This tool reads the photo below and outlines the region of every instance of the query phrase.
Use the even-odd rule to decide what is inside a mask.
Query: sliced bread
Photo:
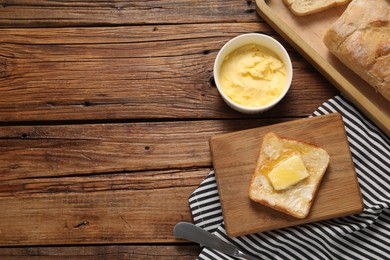
[[[328,166],[330,158],[327,152],[323,149],[317,146],[296,140],[280,137],[274,133],[270,132],[264,136],[255,170],[252,176],[249,191],[249,196],[251,200],[298,218],[305,218],[308,214],[312,205],[314,198],[323,176]]]
[[[298,16],[303,16],[319,12],[330,8],[336,6],[347,4],[351,0],[283,0],[286,5],[288,6],[292,13]]]

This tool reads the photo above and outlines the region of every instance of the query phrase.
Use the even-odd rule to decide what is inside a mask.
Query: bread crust
[[[273,209],[284,213],[293,217],[302,219],[307,217],[308,214],[297,214],[296,212],[289,210],[287,209],[289,208],[282,207],[278,205],[271,205],[268,201],[264,200],[260,200],[252,199],[254,201],[263,205],[264,206],[268,207]],[[313,200],[311,200],[309,207],[311,207],[312,203]]]
[[[346,10],[325,34],[323,40],[330,52],[334,55],[349,68],[367,82],[388,100],[390,101],[390,0],[353,0],[348,6]]]

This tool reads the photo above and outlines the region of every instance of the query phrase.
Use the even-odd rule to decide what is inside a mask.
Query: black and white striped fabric
[[[243,251],[257,256],[261,259],[390,259],[390,139],[350,104],[343,96],[337,96],[323,104],[312,114],[315,116],[337,112],[342,114],[364,203],[364,210],[361,214],[298,226],[233,238],[226,235],[214,172],[211,172],[189,198],[193,219],[196,225],[237,246]],[[208,248],[204,248],[197,259],[235,259]]]

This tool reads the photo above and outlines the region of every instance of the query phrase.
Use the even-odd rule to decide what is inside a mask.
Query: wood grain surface
[[[227,107],[221,99],[214,83],[212,68],[217,52],[230,38],[246,32],[261,32],[274,34],[267,25],[260,23],[246,23],[244,24],[225,24],[209,25],[206,33],[203,25],[142,26],[130,27],[100,28],[8,29],[3,29],[0,35],[0,80],[2,95],[0,106],[0,121],[73,120],[167,118],[236,118],[245,116]],[[334,89],[322,87],[329,84],[303,59],[287,46],[292,56],[295,75],[304,74],[304,77],[294,77],[291,89],[280,106],[263,115],[270,117],[281,115],[288,116],[305,116],[318,106],[316,99],[324,95],[331,96],[335,94]]]
[[[0,5],[0,208],[0,259],[36,258],[41,259],[64,258],[111,259],[194,259],[200,250],[199,246],[173,238],[172,228],[179,221],[192,221],[187,198],[212,168],[208,141],[210,136],[308,117],[319,105],[339,92],[324,77],[257,15],[254,0],[175,1],[91,1],[1,0]],[[219,49],[234,36],[251,32],[265,33],[279,40],[287,49],[293,61],[294,77],[290,92],[278,106],[264,114],[254,115],[243,115],[231,109],[221,100],[213,81],[213,63]]]
[[[155,243],[172,241],[172,222],[186,221],[191,222],[191,216],[188,210],[188,197],[197,186],[206,173],[206,169],[196,173],[188,171],[187,176],[184,171],[180,173],[158,172],[138,174],[118,175],[112,175],[108,177],[98,177],[92,178],[88,181],[78,178],[66,178],[60,181],[44,179],[24,181],[25,190],[20,192],[12,191],[13,197],[1,197],[0,205],[3,210],[0,228],[2,232],[0,243],[10,245],[43,244],[68,244],[123,243]],[[18,223],[17,226],[10,227],[10,223]],[[15,187],[19,183],[13,183],[8,185]],[[183,183],[183,179],[188,180]]]
[[[352,159],[343,122],[340,114],[335,113],[328,115],[309,118],[225,134],[214,136],[210,139],[212,157],[225,225],[227,233],[232,236],[239,236],[297,225],[359,213],[363,210],[363,202]],[[327,151],[330,157],[330,163],[323,177],[308,216],[303,219],[296,218],[254,202],[249,199],[248,190],[250,181],[255,168],[263,137],[267,132],[273,132],[282,137],[303,141],[321,147]]]
[[[50,246],[28,247],[3,247],[0,251],[0,258],[5,260],[10,259],[62,259],[145,259],[186,259],[191,260],[195,259],[199,253],[199,246],[191,244],[179,244],[171,246],[163,245],[143,245],[136,244],[132,245],[125,245],[75,246]]]
[[[197,1],[188,0],[164,1],[142,1],[138,0],[126,1],[122,0],[108,1],[58,1],[36,0],[1,0],[0,7],[1,21],[0,26],[5,27],[40,27],[87,26],[103,26],[149,24],[172,24],[195,23],[219,23],[235,21],[238,22],[258,21],[255,12],[255,1],[249,0],[237,0],[227,2],[223,0]]]

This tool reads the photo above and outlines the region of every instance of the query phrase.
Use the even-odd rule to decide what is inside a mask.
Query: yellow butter
[[[283,190],[288,188],[294,185],[308,177],[309,175],[305,166],[300,156],[294,155],[283,161],[279,164],[273,169],[271,171],[268,175],[268,177],[272,185],[275,190]]]
[[[255,107],[270,104],[281,95],[286,87],[287,78],[286,69],[280,58],[272,51],[267,48],[254,44],[250,44],[239,48],[226,56],[221,66],[219,76],[221,87],[226,95],[235,102],[241,105],[249,107]]]

